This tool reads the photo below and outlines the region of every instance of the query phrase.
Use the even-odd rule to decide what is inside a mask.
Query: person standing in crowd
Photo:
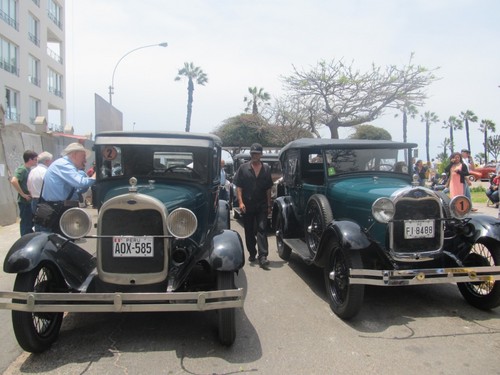
[[[462,162],[466,165],[467,169],[467,175],[469,175],[469,171],[475,169],[474,163],[469,150],[465,149],[461,149]],[[464,195],[472,202],[470,189],[471,181],[467,178],[465,178],[464,183]],[[473,211],[477,211],[476,207],[471,209]]]
[[[448,189],[449,187],[450,199],[458,195],[464,195],[464,189],[466,176],[468,175],[468,171],[467,167],[465,163],[463,163],[461,154],[455,151],[450,157],[450,164],[446,167],[445,171],[447,172],[448,178],[446,185]]]
[[[246,247],[249,253],[249,262],[255,262],[257,254],[261,268],[265,268],[269,266],[268,255],[267,223],[267,218],[272,208],[271,203],[271,188],[273,185],[270,168],[268,165],[261,162],[261,158],[263,150],[262,145],[255,143],[250,147],[251,160],[243,164],[239,167],[234,179],[234,183],[237,187],[237,196],[240,210],[243,215],[245,238]]]
[[[220,184],[219,195],[219,199],[226,200],[227,202],[228,198],[228,192],[226,188],[226,181],[227,181],[226,177],[226,173],[224,168],[225,166],[225,161],[221,158],[220,165],[220,169],[221,167],[220,174]]]
[[[23,159],[24,163],[16,169],[13,177],[12,177],[10,182],[18,194],[17,200],[19,209],[20,223],[20,232],[21,236],[33,232],[33,216],[31,206],[31,196],[27,186],[28,176],[32,167],[36,165],[37,159],[37,153],[31,150],[26,150],[23,154]]]
[[[31,205],[32,213],[34,214],[39,200],[45,174],[52,161],[53,157],[51,153],[47,152],[43,152],[38,155],[37,161],[38,163],[36,167],[31,170],[28,176],[27,185],[29,191],[32,198],[31,201]],[[37,225],[35,223],[35,231],[39,231],[42,229]]]
[[[54,161],[48,168],[44,178],[44,184],[41,196],[42,199],[50,204],[52,202],[54,203],[68,200],[73,201],[78,205],[78,196],[90,188],[95,182],[95,173],[90,177],[86,176],[85,169],[86,158],[90,155],[90,151],[85,149],[80,143],[71,143],[62,152],[63,157]],[[48,228],[51,230],[58,230],[58,228]]]
[[[414,173],[418,175],[419,180],[419,184],[420,186],[424,186],[425,184],[427,168],[424,166],[422,160],[418,160],[415,164],[414,169]]]

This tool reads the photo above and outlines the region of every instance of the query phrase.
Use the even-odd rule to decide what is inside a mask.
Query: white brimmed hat
[[[77,142],[75,142],[70,144],[62,151],[62,155],[64,156],[69,154],[73,152],[82,151],[86,153],[86,157],[89,158],[91,154],[91,151],[87,149],[85,149],[83,145]]]

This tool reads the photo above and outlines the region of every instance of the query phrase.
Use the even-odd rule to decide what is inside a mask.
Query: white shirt
[[[48,167],[45,164],[41,163],[34,168],[30,171],[27,181],[27,186],[30,193],[33,198],[39,199],[43,182],[44,177]]]

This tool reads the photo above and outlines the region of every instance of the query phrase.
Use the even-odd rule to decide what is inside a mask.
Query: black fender
[[[500,241],[500,220],[494,217],[487,215],[472,215],[468,223],[470,225],[474,228],[471,234],[472,243],[476,243],[478,239],[485,237],[492,238],[497,241]]]
[[[273,204],[272,215],[272,222],[276,223],[277,218],[278,214],[281,214],[283,219],[283,232],[282,234],[283,238],[293,238],[302,237],[303,229],[301,225],[298,222],[295,215],[293,205],[290,196],[282,196],[277,198],[276,198]]]
[[[225,229],[230,229],[230,209],[229,204],[227,201],[223,200],[219,200],[217,219],[217,232],[218,232]]]
[[[94,270],[96,265],[95,258],[90,255],[87,251],[81,248],[71,241],[57,234],[42,232],[36,232],[22,237],[15,242],[8,252],[4,261],[3,270],[7,273],[21,273],[31,271],[39,265],[43,263],[50,263],[56,266],[70,288],[77,289],[86,279],[90,273]]]
[[[358,224],[350,220],[338,221],[334,220],[328,225],[321,238],[318,251],[314,260],[315,264],[321,267],[325,266],[332,248],[332,243],[336,243],[341,248],[349,251],[366,249],[373,243]]]
[[[212,250],[209,257],[209,262],[214,270],[223,271],[236,271],[243,267],[245,262],[243,246],[242,240],[239,234],[236,231],[227,229],[214,236]]]

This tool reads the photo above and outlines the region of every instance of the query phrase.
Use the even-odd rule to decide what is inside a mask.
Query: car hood
[[[328,186],[328,196],[333,197],[332,208],[336,219],[351,218],[366,225],[371,217],[371,207],[373,202],[380,197],[390,197],[395,193],[411,187],[409,178],[399,178],[379,176],[366,176],[354,177],[350,176],[349,178],[339,178],[331,181]]]
[[[142,194],[150,196],[157,199],[163,203],[168,213],[179,207],[183,207],[192,210],[196,214],[207,204],[208,200],[205,193],[206,191],[206,187],[200,187],[199,185],[189,184],[168,184],[164,183],[144,184],[139,183],[137,186],[137,194]],[[129,193],[129,186],[120,185],[109,189],[104,196],[104,201],[106,201],[117,196]]]

